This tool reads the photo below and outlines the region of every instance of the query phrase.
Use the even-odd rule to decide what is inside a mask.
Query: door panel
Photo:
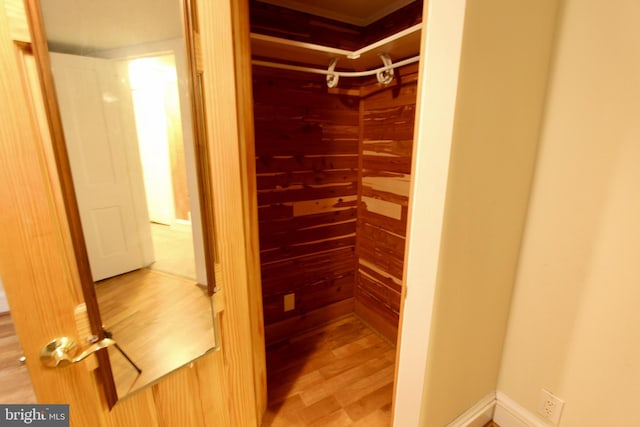
[[[264,346],[253,347],[248,323],[250,298],[247,294],[248,283],[244,274],[247,263],[243,245],[243,217],[240,213],[241,186],[239,174],[234,174],[225,180],[228,195],[218,194],[220,204],[226,208],[227,215],[219,224],[219,238],[234,245],[221,245],[220,285],[229,297],[221,319],[222,351],[209,353],[191,364],[168,375],[155,384],[119,402],[110,411],[95,369],[96,361],[93,357],[67,368],[47,369],[39,361],[39,350],[54,337],[70,336],[83,346],[85,336],[81,336],[74,311],[84,300],[65,210],[62,201],[62,192],[42,107],[55,100],[42,99],[29,47],[18,41],[9,31],[7,10],[20,10],[21,0],[0,0],[0,69],[4,70],[0,84],[3,94],[0,98],[0,221],[0,268],[19,339],[27,360],[27,365],[39,403],[69,403],[71,426],[94,426],[257,426],[262,415],[256,412],[256,386],[264,393],[264,385],[254,385],[252,361],[255,353],[264,360]],[[231,40],[231,18],[227,3],[214,1],[222,7],[209,12],[203,21],[222,20],[227,22],[222,39]],[[237,122],[227,119],[214,125],[236,131]],[[38,26],[37,3],[28,0],[27,5]],[[227,155],[222,157],[227,164],[239,164],[237,158]],[[222,98],[221,105],[233,101],[233,91],[226,91],[227,98]],[[233,66],[228,51],[224,57],[230,70]],[[230,86],[230,81],[222,81],[219,85]]]
[[[53,53],[50,56],[69,157],[93,279],[97,281],[144,267],[142,245],[152,246],[149,230],[137,230],[141,223],[149,225],[148,213],[135,210],[132,180],[142,181],[142,177],[134,174],[137,169],[127,164],[135,159],[128,159],[126,144],[136,144],[135,135],[128,135],[121,123],[120,112],[128,97],[118,93],[115,68],[110,60]],[[141,242],[142,236],[148,237],[149,242]]]

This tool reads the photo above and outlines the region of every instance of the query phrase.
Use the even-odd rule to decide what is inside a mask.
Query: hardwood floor
[[[25,404],[36,403],[36,399],[26,365],[21,364],[18,360],[22,355],[22,351],[15,332],[11,317],[9,313],[0,314],[0,403],[5,404]]]
[[[374,333],[357,318],[351,315],[337,321],[290,340],[271,346],[267,352],[269,384],[269,405],[262,427],[312,426],[345,426],[384,427],[390,426],[390,415],[394,373],[395,349],[386,341]],[[22,354],[9,313],[0,315],[0,404],[37,403],[26,366],[19,364],[18,359]],[[500,427],[492,421],[484,427]]]
[[[96,283],[96,292],[104,325],[125,353],[142,369],[142,373],[138,373],[116,348],[110,346],[109,351],[118,395],[122,396],[143,387],[203,354],[214,346],[213,318],[210,301],[203,288],[196,285],[195,281],[148,269],[142,269]]]
[[[384,339],[372,331],[354,315],[349,315],[337,321],[281,343],[270,346],[267,350],[267,361],[269,405],[262,426],[348,426],[385,427],[390,425],[391,408],[394,374],[395,348]]]
[[[151,223],[152,240],[154,249],[155,262],[149,267],[154,270],[172,274],[187,278],[196,279],[195,257],[194,253],[192,233],[190,224],[175,224],[171,226],[155,223]]]

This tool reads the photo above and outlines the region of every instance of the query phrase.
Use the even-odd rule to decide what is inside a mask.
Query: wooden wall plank
[[[261,138],[261,144],[256,147],[256,156],[297,156],[325,154],[354,154],[357,150],[358,141],[357,136],[349,135],[340,135],[343,139],[331,139],[322,135],[329,129],[318,126],[310,125],[285,132],[280,129],[265,129],[256,125],[256,134]],[[385,149],[382,146],[380,150]]]
[[[406,174],[411,174],[411,156],[385,156],[362,154],[363,165],[363,169],[377,171],[385,171]]]
[[[292,204],[294,217],[309,215],[326,212],[331,212],[340,209],[355,206],[357,205],[357,194],[334,198],[303,201],[296,202]]]
[[[356,313],[391,341],[396,342],[398,324],[407,220],[406,211],[408,205],[416,96],[417,66],[410,66],[397,70],[400,78],[384,89],[374,82],[362,88],[362,144],[361,148],[362,166],[359,193],[357,242],[358,265],[354,305]]]
[[[317,253],[302,257],[291,259],[287,259],[276,262],[263,265],[262,272],[263,294],[268,295],[274,293],[283,293],[295,286],[302,286],[320,280],[324,277],[333,277],[346,274],[354,270],[355,254],[355,249],[347,247],[324,253]]]
[[[331,20],[276,6],[255,0],[251,0],[251,28],[253,32],[312,43],[319,43],[337,48],[350,49],[354,50],[360,48],[361,27],[336,22]]]
[[[288,258],[295,258],[314,253],[326,252],[329,251],[344,248],[351,248],[355,247],[356,240],[355,235],[327,240],[314,243],[308,243],[281,247],[274,249],[261,252],[261,261],[265,264]]]
[[[343,196],[355,195],[357,191],[357,185],[354,181],[354,183],[335,185],[299,188],[282,190],[278,189],[267,191],[263,190],[258,192],[258,203],[260,206],[279,203],[332,198]]]
[[[256,169],[258,174],[281,172],[314,171],[327,171],[337,169],[357,169],[358,165],[358,157],[355,153],[350,155],[301,156],[278,157],[266,156],[262,156],[257,160]]]
[[[319,44],[336,48],[355,50],[391,35],[402,29],[410,27],[422,21],[422,14],[423,0],[417,0],[398,10],[368,25],[357,25],[347,24],[316,16],[264,3],[257,0],[251,0],[251,29],[255,32],[305,42]]]
[[[364,261],[360,261],[358,267],[360,275],[367,276],[376,281],[383,284],[387,287],[393,290],[398,293],[401,293],[402,287],[401,281],[392,277],[388,274],[384,274],[380,271],[373,268]]]
[[[381,200],[386,201],[397,204],[403,207],[408,206],[408,198],[407,196],[385,191],[378,190],[373,188],[369,186],[361,185],[361,193],[363,197],[368,197]]]
[[[317,312],[353,298],[355,282],[355,265],[356,199],[358,191],[359,97],[328,93],[324,77],[295,73],[284,73],[268,68],[254,67],[253,82],[257,178],[264,320],[266,327],[293,319],[308,319],[304,322],[310,327],[313,319],[331,320],[322,315],[306,316],[311,311]],[[292,292],[295,296],[295,309],[284,313],[283,297]],[[280,328],[279,335],[282,339],[284,329]],[[296,327],[289,332],[297,333]]]
[[[378,227],[398,235],[403,235],[406,229],[407,224],[406,219],[406,215],[400,217],[402,219],[396,219],[383,215],[379,215],[364,208],[360,210],[359,218],[365,223]],[[402,216],[402,209],[401,214]]]
[[[297,185],[322,185],[340,183],[349,183],[357,181],[357,171],[350,169],[344,170],[316,171],[308,171],[300,172],[292,171],[274,174],[264,175],[259,175],[257,181],[258,190],[278,188],[285,188]]]
[[[267,235],[261,235],[261,249],[264,250],[283,247],[308,242],[315,242],[355,234],[356,230],[356,220],[337,224],[335,224],[292,232],[288,231],[280,233],[275,233]]]
[[[386,135],[370,132],[368,134],[369,138],[377,138],[366,140],[364,143],[363,151],[366,153],[384,153],[396,156],[401,156],[406,157],[412,155],[412,151],[413,139],[408,139],[400,140],[396,139],[398,131],[395,129],[378,128]],[[404,124],[403,135],[405,137],[409,127]]]
[[[270,235],[275,233],[294,232],[308,228],[338,223],[356,219],[357,212],[357,208],[347,208],[320,213],[307,215],[300,217],[285,218],[285,219],[280,218],[273,220],[264,219],[260,224],[260,235]]]
[[[338,319],[343,316],[353,313],[354,309],[354,298],[350,298],[309,312],[302,316],[294,317],[270,324],[265,326],[265,338],[268,345],[288,338],[296,335],[318,325]]]

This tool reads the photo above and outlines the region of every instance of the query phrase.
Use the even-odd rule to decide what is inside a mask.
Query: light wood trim
[[[261,417],[256,400],[256,386],[254,373],[255,361],[264,358],[264,348],[255,348],[252,340],[246,340],[254,334],[256,297],[255,289],[259,289],[260,284],[251,283],[257,278],[246,269],[255,255],[248,253],[247,236],[248,207],[246,184],[242,175],[246,170],[240,127],[238,120],[239,107],[245,105],[236,101],[238,86],[246,83],[237,81],[233,64],[237,67],[234,51],[233,37],[225,37],[220,34],[233,34],[238,37],[238,26],[246,16],[237,16],[240,10],[231,8],[230,2],[220,1],[201,1],[198,6],[198,14],[201,34],[204,70],[203,79],[205,100],[215,100],[207,114],[208,142],[210,146],[216,232],[220,267],[219,286],[225,290],[226,308],[221,317],[222,329],[222,350],[227,360],[234,360],[234,374],[229,377],[228,392],[231,418],[236,425],[259,425]]]
[[[245,251],[247,255],[246,267],[249,284],[249,299],[251,322],[251,332],[254,360],[254,377],[256,397],[256,408],[259,422],[267,406],[267,396],[264,324],[263,318],[261,272],[259,255],[260,251],[259,239],[255,155],[255,139],[253,111],[252,76],[249,13],[249,3],[245,1],[231,1],[234,36],[236,88],[239,144],[241,160],[240,164],[244,203]]]
[[[38,0],[25,0],[26,11],[31,33],[31,45],[38,67],[40,82],[51,142],[52,151],[55,158],[62,197],[66,214],[66,222],[70,231],[74,257],[84,296],[91,327],[92,333],[100,339],[105,338],[87,253],[71,172],[54,82],[50,71],[51,67],[43,20]],[[96,353],[100,366],[97,372],[104,386],[104,393],[110,408],[117,402],[117,392],[113,378],[107,350],[102,350]]]
[[[23,0],[4,0],[5,15],[5,21],[8,27],[11,39],[16,42],[27,43],[31,43],[31,38],[25,12],[25,6]]]
[[[215,292],[217,277],[215,265],[218,250],[214,231],[215,225],[215,214],[213,204],[213,186],[209,160],[210,154],[207,132],[207,125],[206,121],[207,109],[202,86],[203,66],[202,60],[200,26],[198,20],[198,13],[196,0],[184,0],[183,5],[183,19],[185,31],[185,46],[189,72],[188,79],[191,96],[192,126],[196,164],[196,170],[198,185],[198,194],[200,210],[202,221],[202,234],[204,245],[204,252],[207,280],[207,289],[210,296]]]
[[[0,98],[0,199],[4,202],[0,213],[0,233],[5,244],[0,245],[0,270],[11,307],[18,336],[25,354],[34,389],[39,401],[54,403],[72,403],[76,406],[84,409],[73,415],[75,425],[102,425],[98,400],[92,376],[82,364],[52,373],[41,366],[38,351],[52,338],[65,334],[76,338],[74,308],[81,300],[74,281],[76,276],[69,271],[70,261],[62,223],[64,216],[58,209],[52,187],[50,167],[41,143],[37,119],[31,103],[28,77],[21,66],[27,53],[19,48],[6,26],[0,24],[0,66],[4,96]],[[0,4],[0,21],[7,19],[3,0]],[[73,394],[77,387],[91,392],[81,395]]]

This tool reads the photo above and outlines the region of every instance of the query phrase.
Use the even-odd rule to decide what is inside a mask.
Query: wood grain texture
[[[413,65],[397,70],[398,78],[388,86],[383,88],[376,82],[367,83],[362,89],[363,97],[362,104],[361,183],[359,197],[357,242],[358,268],[355,292],[355,312],[394,343],[397,336],[400,308],[401,286],[403,276],[406,227],[406,211],[409,199],[410,173],[416,98],[417,67]]]
[[[148,269],[142,269],[98,282],[96,286],[96,292],[105,328],[113,334],[113,338],[142,371],[139,375],[128,362],[114,347],[108,348],[118,394],[121,398],[146,386],[207,352],[215,346],[211,302],[204,288],[197,286],[195,281]]]
[[[314,319],[328,321],[326,317],[315,315],[323,306],[329,314],[335,312],[328,307],[353,298],[355,256],[356,208],[348,200],[354,201],[357,195],[359,127],[359,98],[327,93],[324,79],[296,73],[283,73],[255,66],[253,76],[257,184],[258,194],[261,261],[264,318],[267,330],[279,330],[278,337],[282,338],[285,324],[291,325],[295,318],[308,328]],[[295,293],[295,309],[284,312],[283,297],[291,293]],[[292,328],[289,334],[294,334],[300,328]]]
[[[31,92],[31,104],[37,116],[42,104],[46,119],[38,121],[40,137],[47,147],[42,151],[52,158],[48,160],[48,167],[57,172],[49,172],[49,176],[56,179],[52,192],[57,202],[58,194],[61,203],[57,208],[60,212],[60,224],[64,227],[63,238],[65,245],[73,251],[67,255],[70,264],[69,269],[73,277],[73,283],[80,284],[77,288],[83,294],[77,298],[84,299],[91,331],[99,339],[105,338],[99,309],[95,295],[92,276],[80,216],[63,129],[61,114],[57,101],[57,96],[53,79],[47,41],[45,35],[43,17],[37,0],[26,0],[25,8],[31,33],[31,42],[28,50],[32,53],[37,65],[32,73],[29,67],[22,74],[28,76],[36,73],[24,87]],[[117,392],[113,383],[110,362],[106,351],[101,351],[95,354],[100,364],[96,374],[100,377],[108,406],[112,407],[117,400]]]
[[[269,376],[269,407],[264,420],[264,426],[350,426],[361,425],[369,427],[376,426],[389,426],[394,371],[395,349],[383,338],[375,333],[352,314],[316,328],[298,336],[269,346],[267,357]]]
[[[269,4],[255,0],[250,0],[251,18],[251,31],[256,33],[348,50],[356,50],[411,26],[421,22],[423,1],[418,0],[366,26],[352,25]]]
[[[212,176],[216,242],[217,242],[220,277],[217,283],[225,292],[226,308],[221,318],[222,346],[227,367],[228,380],[225,393],[228,397],[230,420],[237,425],[259,425],[261,416],[259,412],[261,405],[255,401],[262,395],[255,387],[264,387],[263,379],[257,378],[264,355],[264,346],[260,346],[254,334],[260,320],[256,299],[260,299],[258,278],[255,273],[257,265],[252,264],[258,259],[254,242],[247,245],[254,237],[246,234],[254,227],[247,175],[247,147],[241,137],[246,137],[246,116],[239,116],[240,107],[246,107],[246,68],[236,69],[236,56],[248,55],[248,51],[233,45],[234,35],[238,36],[239,27],[247,17],[237,5],[232,9],[229,2],[219,1],[199,1],[198,6],[202,42],[204,95],[207,102],[211,102],[206,121]]]
[[[23,404],[36,403],[36,400],[32,384],[26,366],[18,361],[23,354],[16,335],[14,326],[9,313],[4,313],[0,315],[0,401],[4,404]]]
[[[255,150],[255,137],[253,112],[252,73],[250,46],[249,6],[248,0],[231,2],[234,37],[236,88],[238,106],[237,113],[239,125],[238,130],[240,153],[240,161],[243,197],[243,213],[246,242],[245,251],[249,293],[250,326],[253,352],[253,364],[257,414],[259,423],[267,405],[266,384],[266,362],[264,349],[264,322],[262,308],[262,296],[260,270],[260,257],[257,201]]]
[[[26,43],[31,43],[31,37],[28,24],[26,17],[24,4],[23,0],[4,0],[5,15],[6,19],[4,22],[8,27],[11,39],[17,42]]]
[[[28,78],[23,62],[28,55],[20,49],[5,25],[0,25],[0,67],[3,71],[0,87],[4,96],[0,98],[0,197],[6,204],[0,212],[0,231],[5,242],[0,249],[0,270],[8,297],[11,301],[17,333],[24,351],[38,401],[71,404],[71,426],[147,426],[170,425],[217,426],[258,425],[251,339],[247,320],[250,316],[246,287],[246,263],[242,262],[246,248],[242,243],[243,211],[235,201],[243,191],[236,173],[216,187],[221,207],[229,219],[217,230],[220,240],[241,243],[230,248],[221,244],[228,261],[221,266],[227,298],[223,325],[224,351],[208,354],[187,367],[171,373],[154,385],[121,401],[109,412],[98,378],[83,363],[61,370],[46,369],[37,361],[40,348],[54,336],[69,335],[83,342],[76,335],[74,308],[83,301],[66,214],[60,202],[60,185],[44,129],[38,126],[38,107],[42,100],[33,98],[33,80]],[[227,2],[207,2],[211,8],[200,14],[204,27],[215,28],[217,39],[232,40],[231,20]],[[217,65],[227,70],[233,68],[229,45],[207,48],[213,55],[222,50],[227,54],[216,55]],[[210,117],[217,134],[237,131],[237,123],[226,117],[221,121]],[[212,88],[208,100],[229,104],[235,99],[235,93]],[[233,164],[228,154],[211,160],[213,166]],[[0,21],[6,22],[5,1],[0,1]],[[224,87],[233,87],[229,82],[221,82]]]
[[[0,115],[2,122],[0,133],[0,199],[4,201],[0,215],[0,231],[5,242],[0,250],[0,270],[7,295],[12,304],[13,318],[38,400],[54,403],[73,403],[85,409],[72,415],[74,425],[95,424],[100,422],[99,400],[92,377],[82,364],[61,372],[47,371],[38,361],[40,348],[55,337],[65,333],[75,335],[74,307],[81,302],[77,276],[69,272],[71,266],[68,242],[68,234],[64,234],[64,212],[59,210],[50,180],[49,164],[42,146],[37,119],[31,101],[32,92],[24,64],[26,54],[18,49],[5,25],[0,27],[0,66],[4,72],[0,84],[2,93],[7,94],[0,98]],[[81,394],[74,393],[79,388],[92,392]],[[0,13],[6,19],[3,1]]]

